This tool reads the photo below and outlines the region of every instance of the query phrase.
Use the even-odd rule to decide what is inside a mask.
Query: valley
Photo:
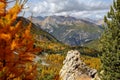
[[[119,17],[120,9],[120,0],[114,0],[113,4],[110,8],[112,2],[109,0],[102,0],[98,1],[94,0],[90,0],[86,1],[82,0],[1,0],[0,3],[0,80],[119,80],[120,78],[119,73],[120,75],[120,65],[119,67],[120,62],[119,57],[120,59],[120,45],[119,47],[120,41],[120,21]]]
[[[81,56],[81,60],[85,62],[89,67],[94,68],[98,70],[99,70],[100,66],[100,61],[98,57],[100,55],[101,55],[99,51],[97,50],[96,49],[97,44],[98,46],[97,40],[100,35],[102,31],[99,27],[95,25],[92,29],[89,30],[89,25],[84,23],[81,28],[80,24],[78,23],[74,24],[74,27],[73,24],[69,25],[65,24],[57,24],[57,26],[51,27],[57,30],[53,31],[56,33],[53,33],[49,32],[49,28],[47,32],[47,30],[42,28],[39,24],[35,23],[32,23],[31,32],[31,33],[33,36],[33,38],[35,41],[34,45],[37,47],[41,48],[41,52],[37,53],[35,60],[38,64],[38,75],[43,74],[37,78],[39,79],[37,80],[51,80],[58,79],[59,77],[59,72],[63,65],[63,62],[68,51],[73,50],[78,50],[80,52]],[[66,38],[64,39],[69,41],[72,42],[76,41],[74,39],[74,38],[79,39],[81,43],[77,44],[71,45],[74,43],[69,43],[69,44],[60,40],[61,39],[60,36]],[[18,17],[17,21],[21,20],[23,21],[23,25],[28,25],[31,21],[27,19],[22,17]],[[89,34],[92,36],[86,35],[93,32],[91,31],[94,31],[93,34]],[[82,32],[78,30],[82,30],[87,32]],[[96,32],[97,35],[95,36],[93,36]],[[99,34],[99,28],[101,32]],[[81,46],[82,43],[85,46]],[[72,36],[70,40],[69,37],[71,36]],[[80,35],[82,35],[81,39],[80,36]],[[83,25],[87,25],[87,27],[85,26]],[[95,61],[94,62],[94,63],[91,62]],[[59,67],[56,66],[59,65]],[[34,21],[36,22],[35,19]],[[91,25],[90,28],[92,27]],[[68,30],[70,31],[65,31]],[[64,33],[61,32],[63,31]],[[75,25],[77,24],[77,26]],[[95,31],[94,29],[95,27]],[[56,36],[54,36],[55,34]],[[57,36],[58,34],[59,36]],[[89,38],[87,37],[89,36]]]
[[[37,16],[39,17],[32,17],[33,23],[37,24],[35,25],[39,25],[39,26],[42,30],[46,31],[53,36],[58,40],[63,43],[67,45],[74,46],[83,46],[84,44],[99,38],[102,32],[103,32],[103,28],[100,27],[103,25],[96,25],[96,24],[86,20],[81,19],[77,19],[73,17],[69,16],[65,17],[67,16],[49,16],[43,17]]]

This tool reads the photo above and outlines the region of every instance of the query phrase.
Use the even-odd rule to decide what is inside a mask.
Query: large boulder
[[[61,80],[92,80],[93,77],[94,79],[94,77],[97,72],[97,70],[90,68],[82,61],[81,61],[80,57],[80,53],[76,50],[70,50],[72,51],[68,51],[66,58],[63,62],[63,66],[61,70],[60,69],[60,74],[59,72]]]

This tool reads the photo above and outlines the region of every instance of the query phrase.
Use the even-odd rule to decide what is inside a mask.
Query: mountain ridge
[[[28,19],[21,16],[20,16],[16,19],[15,23],[19,21],[23,21],[22,22],[23,27],[25,25],[30,25],[28,24],[32,23],[31,32],[31,33],[35,34],[40,35],[44,38],[48,39],[48,41],[59,42],[56,38],[47,32],[43,30],[38,26],[40,25],[35,24]]]
[[[39,20],[37,19],[40,17],[33,17],[32,20],[33,18],[33,23],[37,24],[38,25],[44,30],[51,34],[52,35],[57,39],[62,42],[71,46],[79,46],[85,44],[85,43],[93,40],[99,38],[103,30],[100,26],[93,23],[89,21],[82,19],[76,19],[75,17],[67,16],[47,16]]]

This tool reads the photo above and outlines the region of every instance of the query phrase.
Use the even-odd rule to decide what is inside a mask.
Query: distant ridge
[[[35,24],[31,22],[31,21],[26,18],[22,17],[18,17],[15,23],[19,21],[22,21],[22,25],[29,25],[29,23],[32,23],[31,31],[33,35],[34,34],[39,35],[37,36],[44,38],[42,39],[47,39],[48,41],[57,42],[59,41],[53,36],[47,32],[41,29],[40,26],[40,25]]]
[[[75,17],[67,16],[49,16],[43,17],[37,16],[39,17],[35,17],[31,18],[33,19],[35,24],[40,25],[41,28],[46,31],[52,35],[58,40],[66,44],[73,46],[78,46],[82,45],[81,46],[85,44],[86,43],[91,42],[89,41],[95,40],[99,38],[103,30],[100,25],[96,25],[96,24],[88,20],[80,19],[76,19]]]

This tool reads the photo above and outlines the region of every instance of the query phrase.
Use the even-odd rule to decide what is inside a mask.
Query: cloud
[[[76,12],[72,12],[69,14],[68,15],[78,18],[89,18],[95,20],[99,20],[103,19],[104,15],[105,16],[108,11],[107,9],[105,10],[101,10],[87,11],[82,11]]]
[[[38,1],[36,0],[36,1],[32,3],[28,3],[27,5],[32,7],[31,8],[30,7],[29,12],[32,12],[36,15],[52,15],[59,14],[64,15],[62,14],[67,15],[82,15],[83,13],[83,16],[89,16],[91,15],[92,17],[92,14],[96,14],[96,16],[101,17],[97,14],[100,14],[101,15],[105,13],[105,10],[108,10],[110,6],[110,5],[112,2],[112,0],[42,0]]]
[[[96,20],[103,19],[104,15],[108,12],[107,8],[106,10],[101,10],[87,11],[88,10],[84,11],[74,11],[66,12],[56,13],[53,15],[59,15],[57,16],[62,15],[67,15],[72,16],[78,18],[90,18]]]

